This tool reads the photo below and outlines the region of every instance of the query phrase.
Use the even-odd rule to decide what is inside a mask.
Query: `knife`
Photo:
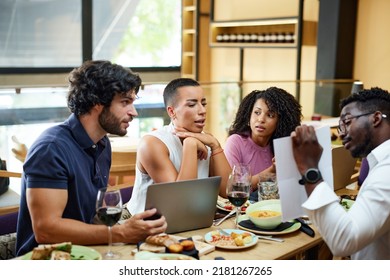
[[[236,213],[236,210],[234,209],[232,210],[231,211],[231,212],[221,219],[216,223],[215,222],[214,226],[218,226],[224,221],[228,218],[232,216],[232,215]]]
[[[301,218],[296,218],[295,220],[301,224],[300,231],[301,231],[312,237],[316,236],[314,231],[311,227],[307,225],[305,221]]]
[[[274,241],[279,242],[284,242],[284,239],[280,238],[276,238],[271,236],[265,236],[256,234],[256,237],[257,235],[258,239],[262,239]]]

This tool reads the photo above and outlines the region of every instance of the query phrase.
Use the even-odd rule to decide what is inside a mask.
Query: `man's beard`
[[[98,120],[101,127],[108,133],[120,136],[123,136],[127,134],[127,130],[123,129],[121,129],[121,121],[118,120],[115,116],[115,115],[110,112],[109,108],[104,108],[100,115]]]
[[[374,148],[372,143],[371,134],[372,136],[371,132],[372,128],[368,125],[365,125],[363,129],[361,129],[366,131],[365,135],[364,133],[364,137],[360,142],[360,144],[356,145],[354,149],[352,150],[351,151],[351,155],[356,158],[363,158],[367,156]]]

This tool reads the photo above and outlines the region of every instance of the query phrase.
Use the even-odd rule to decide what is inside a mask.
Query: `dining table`
[[[240,248],[239,247],[232,249],[216,248],[210,252],[200,255],[199,260],[212,260],[216,259],[237,260],[281,260],[320,259],[320,250],[324,242],[314,225],[309,225],[314,231],[315,235],[312,237],[299,230],[284,234],[272,235],[275,237],[283,239],[283,242],[279,242],[270,240],[260,239],[252,246]],[[192,237],[197,240],[204,239],[205,235],[213,231],[221,229],[235,229],[235,216],[226,220],[219,226],[212,226],[195,230],[172,234],[176,237],[188,238]],[[112,248],[115,252],[120,252],[122,260],[133,260],[138,250],[136,244],[114,244]],[[103,255],[108,248],[107,244],[97,246],[88,246]]]

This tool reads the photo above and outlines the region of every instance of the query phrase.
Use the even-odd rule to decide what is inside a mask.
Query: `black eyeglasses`
[[[365,116],[376,113],[374,112],[370,112],[368,113],[364,113],[359,115],[351,116],[345,119],[340,119],[339,122],[339,126],[337,128],[338,133],[341,134],[346,134],[347,132],[347,127],[351,122],[352,119],[356,119],[360,117]]]

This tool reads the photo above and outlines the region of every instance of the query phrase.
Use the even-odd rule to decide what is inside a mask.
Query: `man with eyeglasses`
[[[324,182],[318,169],[318,165],[323,149],[318,142],[314,128],[310,126],[300,126],[291,134],[294,157],[302,177],[300,183],[304,185],[308,196],[307,200],[302,206],[318,229],[334,256],[344,257],[349,255],[353,259],[390,259],[390,119],[390,95],[388,91],[376,87],[353,94],[340,102],[341,112],[338,130],[344,147],[349,150],[352,156],[360,158],[367,157],[369,165],[369,173],[362,185],[356,200],[347,213],[339,203],[339,198],[329,186]]]

